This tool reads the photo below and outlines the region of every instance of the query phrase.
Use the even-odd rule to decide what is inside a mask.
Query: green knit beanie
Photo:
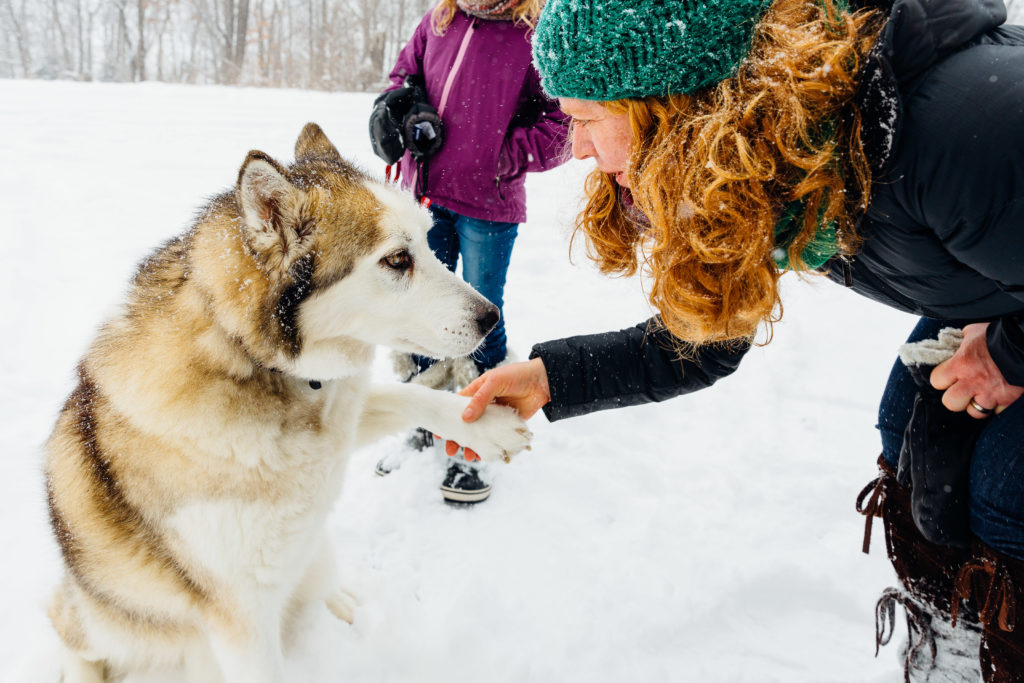
[[[542,79],[542,86],[549,96],[589,100],[609,101],[626,98],[691,93],[735,75],[750,49],[754,27],[772,2],[766,0],[548,0],[533,35],[533,59]]]

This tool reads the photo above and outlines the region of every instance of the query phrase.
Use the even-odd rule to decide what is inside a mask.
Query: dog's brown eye
[[[412,258],[408,251],[403,249],[395,252],[384,257],[381,261],[387,267],[397,270],[406,270],[412,266]]]

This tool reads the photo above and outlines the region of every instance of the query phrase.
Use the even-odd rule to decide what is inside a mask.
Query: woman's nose
[[[584,129],[577,128],[573,131],[572,142],[572,152],[575,159],[583,160],[595,156],[595,151],[588,133]]]

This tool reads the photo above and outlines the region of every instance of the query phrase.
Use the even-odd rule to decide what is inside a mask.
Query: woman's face
[[[573,119],[572,153],[575,158],[580,159],[594,158],[600,171],[613,175],[618,184],[623,187],[629,187],[627,168],[632,146],[632,135],[628,115],[624,113],[613,113],[596,101],[560,98],[559,103],[561,110]]]

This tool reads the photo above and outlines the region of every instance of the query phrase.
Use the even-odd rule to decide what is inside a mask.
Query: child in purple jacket
[[[385,92],[397,91],[412,82],[419,83],[431,121],[439,117],[443,143],[427,155],[405,152],[397,166],[403,186],[428,202],[435,221],[427,239],[436,256],[454,272],[461,254],[464,280],[501,309],[506,276],[519,223],[526,221],[525,174],[552,169],[564,161],[569,120],[541,90],[539,76],[532,64],[529,36],[544,0],[443,0],[422,19],[389,76],[393,85]],[[395,363],[403,378],[437,388],[458,390],[480,373],[501,364],[508,352],[503,316],[471,358],[435,364],[432,359],[405,356]],[[472,466],[461,460],[451,465],[441,489],[446,500],[466,503],[486,500],[491,490]],[[431,436],[421,431],[410,443],[420,449],[431,443]],[[386,459],[377,464],[377,472],[384,475],[394,467]]]

